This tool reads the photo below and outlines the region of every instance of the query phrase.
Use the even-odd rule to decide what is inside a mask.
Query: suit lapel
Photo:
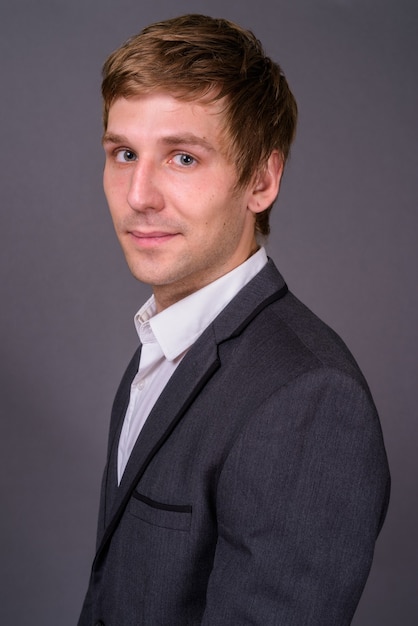
[[[106,516],[108,522],[98,548],[93,568],[97,570],[107,544],[119,522],[134,489],[154,455],[171,434],[187,410],[214,373],[221,365],[218,355],[218,345],[231,337],[240,334],[256,315],[270,303],[283,297],[287,291],[286,285],[271,260],[256,277],[246,285],[204,332],[182,361],[172,376],[148,417],[133,449],[120,485],[113,497],[111,509]],[[125,375],[117,394],[112,421],[112,443],[110,443],[110,454],[109,465],[115,465],[118,436],[129,399],[130,384],[135,374],[132,366]],[[108,480],[109,487],[113,481]]]
[[[167,439],[201,390],[220,365],[217,354],[217,347],[212,331],[207,333],[212,335],[212,339],[205,341],[199,349],[194,345],[175,371],[148,417],[132,451],[119,487],[114,495],[110,514],[107,516],[109,520],[96,555],[95,566],[97,567],[102,553],[108,541],[116,528],[134,489],[155,454]],[[114,465],[116,456],[117,442],[115,437],[113,459]],[[189,384],[184,385],[185,379]]]
[[[191,348],[187,356],[181,362],[168,382],[163,392],[157,401],[145,423],[134,447],[124,473],[120,486],[122,494],[138,482],[139,477],[153,456],[175,428],[177,424],[211,376],[219,368],[219,362],[217,354],[217,346],[212,333],[212,337],[201,345],[199,350]],[[184,385],[185,379],[189,384]]]
[[[118,483],[117,470],[117,464],[118,444],[124,418],[129,402],[131,384],[138,370],[141,348],[138,348],[130,362],[125,372],[115,396],[112,411],[109,430],[109,434],[107,458],[102,496],[101,501],[102,509],[100,517],[103,521],[102,532],[106,527],[111,519],[111,515],[113,508],[113,501],[117,492]]]

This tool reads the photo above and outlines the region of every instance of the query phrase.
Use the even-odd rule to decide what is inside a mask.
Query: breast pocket
[[[177,505],[163,503],[150,499],[134,490],[129,506],[129,513],[149,524],[163,528],[185,531],[190,531],[192,516],[192,505]]]

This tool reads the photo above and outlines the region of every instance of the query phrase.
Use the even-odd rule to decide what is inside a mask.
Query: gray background
[[[7,626],[74,626],[87,582],[93,550],[100,478],[104,460],[110,406],[120,375],[137,343],[131,317],[150,292],[131,278],[114,236],[101,188],[100,68],[107,54],[149,22],[191,11],[227,17],[253,30],[284,69],[300,106],[299,132],[274,216],[269,250],[295,293],[344,337],[366,375],[380,413],[393,477],[393,493],[387,522],[378,541],[373,568],[354,622],[356,626],[415,626],[418,622],[417,392],[417,112],[417,0],[352,0],[190,1],[76,0],[1,1],[0,11],[1,324],[1,577],[0,624]]]

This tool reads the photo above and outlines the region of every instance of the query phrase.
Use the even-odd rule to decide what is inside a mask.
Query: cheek
[[[104,180],[103,189],[109,209],[112,215],[116,214],[123,211],[126,205],[127,201],[127,193],[126,188],[119,179],[118,181],[108,178]]]
[[[122,219],[127,210],[127,204],[126,195],[120,189],[120,188],[112,184],[104,187],[104,192],[109,211],[112,219],[115,223],[121,219]]]
[[[121,171],[116,168],[109,165],[110,166],[105,166],[103,173],[103,186],[106,196],[110,196],[122,193],[129,185],[130,179],[128,171]]]
[[[111,183],[110,176],[105,172],[103,176],[103,188],[106,199],[109,205],[109,207],[111,206],[114,194],[114,185]]]

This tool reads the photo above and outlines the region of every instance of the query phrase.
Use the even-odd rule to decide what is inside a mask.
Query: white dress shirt
[[[156,401],[187,351],[209,325],[233,298],[266,264],[267,256],[264,248],[260,248],[255,254],[235,269],[157,314],[154,296],[150,298],[136,314],[134,320],[136,328],[142,347],[139,368],[131,386],[130,399],[120,437],[118,451],[118,481],[120,482],[131,453],[140,432]]]

